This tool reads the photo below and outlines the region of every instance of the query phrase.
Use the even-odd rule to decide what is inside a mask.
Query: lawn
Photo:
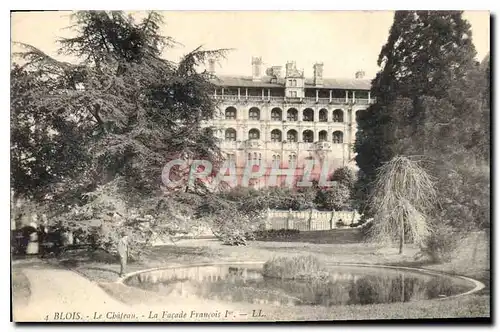
[[[452,299],[426,300],[404,303],[368,305],[355,305],[331,307],[306,306],[286,308],[264,305],[268,320],[341,320],[364,319],[433,318],[468,317],[490,317],[489,260],[489,246],[485,234],[473,234],[463,243],[450,262],[439,264],[433,264],[417,255],[418,249],[409,245],[403,255],[399,255],[396,248],[389,248],[361,242],[358,229],[301,233],[302,239],[295,239],[291,242],[265,241],[254,241],[245,246],[224,246],[214,239],[196,239],[179,241],[176,245],[167,245],[154,247],[151,252],[140,260],[130,264],[128,272],[151,268],[188,264],[222,262],[265,261],[274,257],[287,257],[312,254],[329,264],[342,263],[358,263],[421,267],[444,272],[468,276],[482,281],[487,287],[479,293]],[[68,258],[59,262],[98,283],[106,291],[114,297],[129,304],[161,304],[164,299],[154,294],[116,283],[119,267],[115,258],[105,254],[96,254],[79,260]],[[245,304],[241,304],[242,310],[249,309]]]

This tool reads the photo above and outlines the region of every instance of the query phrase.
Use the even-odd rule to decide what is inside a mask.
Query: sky
[[[364,70],[368,78],[374,77],[378,70],[377,59],[381,48],[387,39],[394,13],[390,11],[163,11],[165,24],[162,28],[163,35],[172,37],[182,45],[167,51],[164,57],[175,62],[183,55],[199,46],[209,49],[228,48],[232,49],[226,58],[215,67],[218,75],[251,75],[251,56],[261,56],[265,67],[276,65],[284,66],[287,61],[295,61],[298,69],[304,69],[306,76],[311,77],[313,73],[313,64],[321,61],[324,65],[324,77],[341,78],[354,78],[355,71]],[[70,37],[75,32],[65,28],[71,25],[70,12],[27,12],[11,13],[11,40],[35,45],[48,54],[67,61],[73,60],[57,55],[57,39],[61,37]],[[471,24],[473,39],[478,55],[478,60],[482,60],[490,50],[490,30],[489,11],[466,11],[463,16]],[[134,16],[141,17],[145,12],[133,12]]]

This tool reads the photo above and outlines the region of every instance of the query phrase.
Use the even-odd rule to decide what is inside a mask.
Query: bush
[[[296,229],[280,229],[278,230],[272,229],[268,230],[263,230],[257,231],[253,233],[254,237],[254,239],[259,240],[267,240],[284,239],[288,239],[295,238],[299,235],[300,231]]]
[[[254,238],[253,233],[261,228],[264,222],[262,209],[250,210],[243,210],[243,203],[231,201],[217,196],[209,196],[206,200],[198,209],[198,216],[205,219],[209,225],[214,235],[225,245],[246,245],[246,241]]]
[[[444,224],[435,224],[431,233],[424,241],[422,245],[420,254],[428,257],[434,262],[438,262],[449,261],[452,257],[453,251],[457,248],[460,238],[460,237],[454,230],[451,226]]]
[[[263,269],[263,275],[266,277],[286,279],[297,279],[301,280],[318,279],[323,279],[329,275],[325,268],[324,264],[315,257],[310,255],[308,256],[299,256],[290,258],[286,257],[273,258],[265,263]]]
[[[335,223],[336,227],[338,227],[338,228],[346,226],[346,224],[344,222],[340,221],[339,221]]]

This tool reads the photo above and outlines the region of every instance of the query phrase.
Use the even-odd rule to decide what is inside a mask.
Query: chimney
[[[355,74],[355,78],[358,79],[363,79],[365,75],[365,72],[362,70],[358,71]]]
[[[260,81],[262,77],[262,58],[260,57],[252,57],[252,80],[255,81]]]
[[[314,75],[314,85],[319,86],[323,85],[323,63],[315,63],[313,67]]]
[[[273,76],[277,78],[278,80],[281,76],[282,72],[282,66],[272,66],[272,70]]]
[[[295,62],[287,62],[286,65],[286,77],[294,76],[293,75],[293,74],[295,70]]]
[[[208,62],[208,73],[211,75],[215,76],[215,59],[209,59]]]
[[[266,75],[271,77],[271,83],[277,83],[281,76],[282,68],[281,66],[272,66],[266,70]]]

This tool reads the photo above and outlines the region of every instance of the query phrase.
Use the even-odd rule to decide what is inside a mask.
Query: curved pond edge
[[[469,295],[477,292],[485,288],[485,284],[475,279],[461,275],[457,275],[439,271],[422,268],[388,265],[374,264],[352,263],[326,263],[326,267],[341,266],[349,266],[375,268],[383,268],[397,270],[403,270],[416,272],[431,275],[442,276],[461,279],[470,282],[474,287],[470,290],[466,292],[445,297],[430,299],[433,300],[444,300]],[[204,263],[186,264],[158,267],[131,272],[120,278],[115,282],[124,284],[124,281],[136,275],[144,273],[168,269],[198,267],[226,265],[243,265],[264,264],[266,261],[232,261],[230,262]]]

